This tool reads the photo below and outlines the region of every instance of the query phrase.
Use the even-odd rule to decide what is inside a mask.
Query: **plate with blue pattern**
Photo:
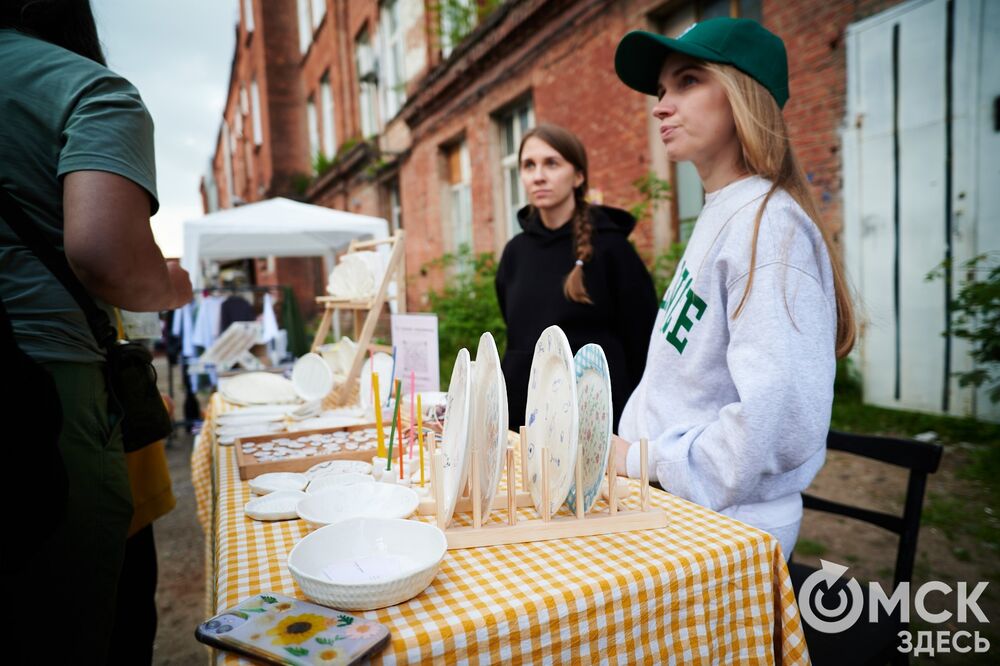
[[[536,510],[541,514],[543,505],[541,447],[547,446],[549,458],[549,511],[553,516],[565,501],[574,478],[577,453],[578,408],[577,403],[576,376],[572,351],[564,332],[557,326],[550,326],[544,330],[536,343],[530,372],[525,419],[527,430],[527,443],[526,460],[529,490]]]
[[[582,458],[582,466],[583,512],[590,511],[596,501],[607,470],[611,444],[613,412],[610,377],[607,361],[602,347],[596,344],[587,344],[578,351],[574,359],[579,415],[578,442],[579,454]],[[575,513],[578,491],[573,475],[573,483],[567,497],[567,506]]]

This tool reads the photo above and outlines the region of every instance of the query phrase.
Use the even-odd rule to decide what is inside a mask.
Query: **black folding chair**
[[[937,471],[943,450],[940,445],[917,441],[829,431],[826,448],[846,452],[905,468],[910,470],[904,510],[902,517],[839,503],[803,494],[804,508],[845,516],[870,523],[900,535],[893,580],[893,590],[902,582],[911,582],[927,475]],[[879,622],[869,623],[867,584],[859,580],[864,591],[865,606],[859,620],[851,628],[839,633],[823,633],[804,623],[805,637],[814,666],[853,664],[907,664],[908,656],[897,649],[900,641],[897,633],[907,627],[900,620],[898,607],[892,615],[880,610]],[[794,562],[788,565],[797,598],[803,583],[817,569]],[[842,579],[824,594],[837,595],[848,582]],[[837,608],[836,600],[824,605],[828,608]]]

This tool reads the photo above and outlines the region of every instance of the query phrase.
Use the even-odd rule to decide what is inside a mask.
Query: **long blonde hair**
[[[773,184],[763,200],[755,216],[751,247],[750,268],[747,283],[733,317],[738,316],[748,300],[753,283],[759,231],[764,211],[771,197],[779,188],[785,190],[802,208],[820,231],[831,261],[837,312],[837,324],[835,350],[837,358],[845,357],[854,345],[856,334],[854,314],[846,278],[830,234],[823,220],[804,173],[794,155],[785,121],[775,100],[763,86],[746,74],[729,65],[705,62],[704,66],[724,88],[731,106],[741,150],[742,167],[748,172],[770,180]]]

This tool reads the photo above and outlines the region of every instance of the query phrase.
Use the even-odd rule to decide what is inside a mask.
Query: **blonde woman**
[[[618,46],[614,62],[620,79],[631,88],[658,97],[653,110],[669,160],[694,162],[707,197],[675,276],[662,301],[653,330],[645,373],[625,407],[614,446],[618,474],[639,477],[639,438],[649,437],[650,477],[668,491],[775,534],[787,558],[793,550],[802,516],[801,494],[823,464],[832,403],[835,360],[849,353],[854,341],[854,321],[846,283],[806,179],[793,154],[781,109],[789,97],[786,52],[782,40],[752,20],[720,18],[698,23],[677,39],[639,31],[627,34]]]

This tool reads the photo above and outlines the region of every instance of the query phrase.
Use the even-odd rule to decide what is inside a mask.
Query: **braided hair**
[[[586,151],[580,139],[570,131],[558,125],[542,123],[526,133],[522,139],[518,153],[519,162],[527,139],[534,137],[549,145],[573,166],[583,176],[582,183],[573,189],[574,203],[574,211],[571,223],[575,264],[563,280],[563,292],[567,299],[575,302],[589,304],[593,303],[586,289],[584,275],[584,266],[593,258],[593,241],[594,229],[586,196],[588,188],[588,165]]]

